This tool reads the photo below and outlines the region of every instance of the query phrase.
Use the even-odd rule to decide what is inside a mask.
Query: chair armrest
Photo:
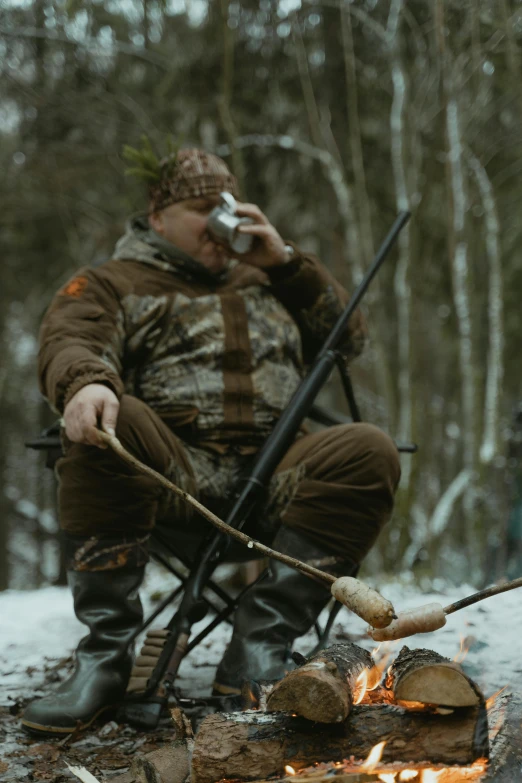
[[[311,408],[307,417],[314,421],[325,426],[333,426],[343,424],[352,423],[352,419],[345,415],[336,411],[329,411],[321,406],[314,403]]]
[[[57,448],[61,448],[60,430],[61,420],[57,419],[51,426],[45,429],[36,437],[24,443],[25,447],[38,450]]]
[[[352,420],[347,416],[336,411],[329,411],[314,403],[309,413],[308,418],[327,427],[343,424],[352,423]],[[402,453],[414,453],[418,451],[418,445],[414,443],[406,443],[394,440],[397,450]]]

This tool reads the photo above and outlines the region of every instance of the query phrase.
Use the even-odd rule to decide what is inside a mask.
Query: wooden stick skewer
[[[266,556],[276,559],[321,581],[330,586],[336,581],[336,577],[329,574],[294,558],[276,551],[252,538],[246,534],[228,525],[191,495],[170,481],[164,476],[140,461],[124,448],[118,438],[110,435],[100,430],[98,436],[121,457],[139,471],[152,477],[166,488],[173,492],[180,497],[225,534],[229,535],[244,544],[250,549],[254,549]]]
[[[192,496],[159,473],[136,458],[125,449],[116,437],[98,429],[98,434],[101,440],[115,451],[119,456],[138,470],[152,477],[159,483],[183,499],[216,527],[224,533],[266,556],[280,561],[329,586],[334,597],[352,611],[370,623],[369,635],[376,641],[399,639],[404,637],[436,630],[446,624],[446,616],[481,600],[522,586],[522,577],[500,585],[492,586],[444,607],[436,602],[400,614],[397,619],[391,603],[359,580],[349,577],[338,578],[299,560],[269,547],[227,524]]]
[[[522,577],[518,577],[518,578],[502,584],[489,587],[468,596],[443,608],[446,615],[450,614],[487,598],[522,586]]]
[[[183,499],[222,532],[245,544],[248,548],[256,550],[266,556],[278,560],[327,585],[336,599],[375,628],[385,628],[396,617],[392,604],[377,592],[359,580],[351,577],[336,577],[299,560],[269,547],[227,524],[192,496],[159,473],[143,463],[127,451],[116,437],[98,429],[98,435],[103,442],[112,449],[123,459],[139,471],[154,478],[157,482]]]

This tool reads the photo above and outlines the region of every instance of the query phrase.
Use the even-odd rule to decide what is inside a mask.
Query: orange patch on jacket
[[[83,276],[79,276],[72,279],[64,288],[59,291],[60,295],[75,297],[80,297],[84,291],[87,286],[88,282],[87,278]]]

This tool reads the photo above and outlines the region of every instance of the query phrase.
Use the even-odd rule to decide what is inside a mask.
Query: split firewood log
[[[442,705],[453,708],[473,706],[484,702],[484,697],[477,685],[467,676],[459,665],[431,650],[421,649],[410,650],[407,646],[404,646],[390,668],[386,680],[386,687],[392,689],[396,701],[417,702],[425,704]]]
[[[192,759],[192,783],[211,783],[223,779],[260,780],[284,773],[285,764],[299,769],[317,762],[340,761],[351,756],[365,758],[373,746],[385,740],[383,761],[429,762],[446,764],[468,764],[480,757],[487,757],[488,753],[486,709],[483,704],[472,707],[457,709],[450,714],[441,715],[430,709],[415,711],[392,705],[364,705],[354,707],[347,720],[340,724],[319,724],[283,713],[261,713],[257,711],[210,715],[205,718],[196,737]]]
[[[172,708],[171,715],[174,726],[175,741],[143,756],[137,756],[133,759],[130,770],[133,783],[183,783],[188,778],[190,770],[190,757],[193,745],[193,732],[191,724],[184,712],[179,708]]]
[[[176,740],[171,743],[144,755],[135,757],[131,764],[130,771],[134,778],[135,783],[183,783],[188,778],[190,771],[190,740]]]
[[[308,660],[303,665],[287,674],[280,682],[276,684],[267,699],[267,710],[271,712],[281,711],[293,713],[309,720],[325,723],[339,723],[345,720],[352,709],[357,679],[364,669],[371,670],[374,664],[370,653],[355,644],[343,643],[327,648]]]
[[[489,712],[491,752],[491,756],[486,775],[481,779],[481,783],[518,783],[521,777],[522,761],[522,734],[521,730],[522,712],[522,699],[519,693],[512,693],[505,691],[495,696]]]
[[[178,739],[193,739],[194,733],[191,722],[182,709],[178,707],[175,707],[170,709],[171,718],[174,724],[175,738]]]

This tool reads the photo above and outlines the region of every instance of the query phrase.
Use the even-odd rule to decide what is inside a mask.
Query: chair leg
[[[186,655],[193,649],[216,627],[224,620],[228,620],[231,613],[237,609],[243,596],[257,584],[262,579],[268,574],[268,570],[266,568],[256,579],[245,587],[236,598],[232,606],[223,609],[221,613],[215,617],[213,621],[194,638],[187,648]]]
[[[141,626],[139,629],[137,629],[131,638],[131,642],[134,642],[137,637],[150,626],[153,621],[169,606],[183,590],[183,584],[181,584],[167,596]]]
[[[186,580],[186,576],[177,569],[167,560],[157,553],[153,552],[151,555],[155,560],[165,567],[168,571],[182,582],[182,588],[184,587]],[[235,605],[225,591],[222,590],[213,580],[209,580],[207,584],[208,589],[215,593],[226,605],[227,607],[231,607],[231,611],[234,611]],[[219,613],[221,611],[207,596],[203,595],[202,598],[215,613]]]
[[[320,629],[318,623],[314,624],[318,639],[317,643],[312,650],[308,653],[308,657],[313,656],[326,647],[333,624],[338,614],[342,607],[342,604],[336,601],[330,611],[327,621],[323,630]]]

